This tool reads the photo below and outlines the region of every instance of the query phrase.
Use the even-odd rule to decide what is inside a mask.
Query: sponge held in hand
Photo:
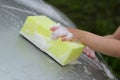
[[[73,42],[68,41],[62,42],[60,38],[56,40],[51,39],[51,37],[50,37],[52,32],[50,30],[51,27],[55,25],[57,25],[57,23],[49,18],[45,16],[28,16],[22,28],[20,34],[21,32],[21,36],[22,35],[30,41],[36,46],[41,49],[41,50],[45,52],[49,55],[59,63],[64,66],[65,65],[66,65],[78,59],[83,50],[84,46],[84,45],[79,43]]]

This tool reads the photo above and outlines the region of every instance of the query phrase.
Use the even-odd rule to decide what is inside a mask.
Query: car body
[[[85,55],[84,54],[76,61],[72,64],[65,66],[64,67],[60,65],[54,60],[49,56],[36,47],[31,43],[20,35],[20,31],[22,27],[27,16],[44,15],[45,15],[62,24],[66,26],[69,26],[76,27],[63,13],[54,7],[48,4],[42,0],[0,0],[0,80],[116,80],[116,79],[109,67],[105,63],[100,57],[100,55],[94,60],[93,60],[89,58]]]

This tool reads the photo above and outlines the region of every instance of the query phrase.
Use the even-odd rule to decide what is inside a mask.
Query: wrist
[[[77,38],[78,40],[84,44],[86,44],[86,40],[88,40],[89,36],[90,33],[86,31],[81,30],[77,30],[78,35]]]

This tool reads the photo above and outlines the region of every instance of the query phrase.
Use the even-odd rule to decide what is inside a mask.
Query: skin
[[[75,41],[77,40],[78,42],[78,40],[90,48],[98,52],[100,52],[106,55],[114,57],[120,58],[120,27],[118,27],[118,28],[115,32],[114,34],[106,36],[105,37],[94,34],[86,31],[73,28],[67,28],[67,30],[73,34],[73,38],[70,40]],[[57,28],[58,27],[53,27],[50,29],[54,32]],[[63,37],[63,41],[66,41],[67,39],[66,40],[63,36],[62,39]],[[88,56],[91,55],[90,52]]]
[[[95,51],[88,47],[85,47],[83,53],[84,51],[84,55],[85,53],[89,58],[94,59],[96,58],[95,53]]]
[[[73,39],[78,39],[79,40],[84,44],[88,46],[92,49],[99,52],[103,53],[103,54],[115,57],[120,57],[120,26],[115,32],[113,35],[109,35],[105,37],[97,35],[94,34],[86,31],[76,29],[70,28],[67,29],[74,35]]]

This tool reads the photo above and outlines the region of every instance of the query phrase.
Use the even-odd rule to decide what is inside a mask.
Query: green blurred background
[[[44,0],[47,2],[50,4],[51,4],[56,7],[69,17],[77,26],[77,28],[92,32],[93,33],[104,36],[104,35],[111,34],[117,29],[120,24],[120,0]],[[116,75],[120,77],[120,58],[115,58],[103,55],[104,59],[106,60],[108,64],[112,69]]]

